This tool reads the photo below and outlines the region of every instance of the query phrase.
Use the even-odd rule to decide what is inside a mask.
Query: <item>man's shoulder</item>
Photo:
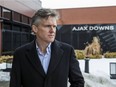
[[[34,41],[28,43],[21,45],[21,46],[16,48],[15,51],[22,51],[28,49],[32,46],[33,42]]]
[[[73,48],[70,44],[63,42],[56,40],[56,43],[61,47],[66,48],[64,47],[69,48]]]

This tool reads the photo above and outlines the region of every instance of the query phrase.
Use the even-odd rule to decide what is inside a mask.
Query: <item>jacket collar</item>
[[[61,49],[61,45],[59,41],[55,40],[51,45],[51,57],[48,69],[47,75],[49,76],[49,75],[53,73],[51,72],[53,72],[60,61],[63,55],[63,50]],[[31,42],[29,46],[29,48],[27,48],[27,54],[25,55],[27,55],[30,62],[35,69],[36,70],[43,76],[45,77],[46,75],[40,61],[38,57],[36,49],[36,45],[35,40]]]

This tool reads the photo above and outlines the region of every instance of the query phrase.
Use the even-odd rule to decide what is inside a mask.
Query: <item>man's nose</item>
[[[50,29],[51,32],[55,32],[56,28],[57,27],[51,26]]]

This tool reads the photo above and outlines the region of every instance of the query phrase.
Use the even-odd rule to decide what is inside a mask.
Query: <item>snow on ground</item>
[[[85,60],[79,60],[81,70],[83,73],[83,74],[85,81],[85,87],[116,87],[116,79],[110,79],[110,64],[111,62],[115,62],[116,64],[116,58],[109,59],[103,58],[101,59],[90,59],[89,62],[89,75],[88,73],[84,73],[85,67]]]
[[[109,75],[105,74],[101,72],[100,71],[101,75],[97,75],[97,73],[100,73],[98,72],[95,74],[90,74],[92,73],[86,74],[88,73],[83,73],[83,74],[85,81],[85,87],[116,87],[116,80],[111,80]]]
[[[0,63],[0,69],[6,69],[6,63]]]
[[[9,81],[10,79],[10,74],[11,73],[7,72],[0,71],[0,81]]]
[[[107,58],[102,58],[100,59],[90,59],[89,62],[89,71],[90,73],[94,73],[98,72],[97,74],[101,74],[99,72],[103,72],[108,75],[110,75],[110,62],[115,62],[116,64],[116,58],[106,59]],[[84,71],[85,69],[85,60],[79,60],[81,71]]]
[[[110,62],[115,62],[116,64],[116,58],[109,59],[103,58],[101,59],[90,59],[89,62],[89,73],[84,73],[85,65],[85,60],[79,60],[81,70],[83,73],[83,74],[85,81],[85,87],[116,87],[116,79],[114,80],[110,79]],[[0,63],[0,81],[9,81],[10,79],[9,72],[4,72],[1,70],[6,68],[6,63],[2,63],[1,65]]]

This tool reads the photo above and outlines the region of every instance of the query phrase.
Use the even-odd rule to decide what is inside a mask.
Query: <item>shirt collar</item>
[[[47,54],[51,52],[51,43],[49,43],[46,49],[46,52]],[[37,41],[36,43],[36,48],[40,55],[41,54],[42,54],[38,45],[37,46]]]

